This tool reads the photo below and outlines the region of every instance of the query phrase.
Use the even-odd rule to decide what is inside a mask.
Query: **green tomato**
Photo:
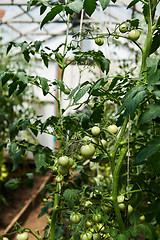
[[[140,216],[140,221],[144,222],[145,220],[145,216],[143,215]]]
[[[114,134],[118,132],[118,127],[114,124],[107,127],[107,129],[108,131]]]
[[[87,228],[88,227],[92,227],[93,226],[93,222],[91,220],[87,220],[86,223]]]
[[[81,221],[82,217],[83,216],[79,213],[73,213],[70,215],[70,219],[72,223],[77,224]]]
[[[61,183],[63,181],[64,177],[61,175],[57,176],[56,177],[56,181],[57,183]]]
[[[85,159],[89,159],[90,158],[94,155],[95,151],[95,148],[93,144],[89,144],[87,145],[83,145],[80,150],[81,154]]]
[[[58,161],[60,165],[64,167],[68,165],[69,161],[68,157],[67,156],[63,156],[61,157],[60,157]]]
[[[69,88],[65,88],[64,93],[67,95],[69,95],[71,91]]]
[[[73,158],[72,158],[67,159],[70,161],[68,163],[69,167],[72,167],[74,163],[74,162]]]
[[[103,140],[102,138],[101,143],[104,149],[105,148],[107,147],[107,142],[104,138]]]
[[[100,133],[100,128],[98,126],[94,126],[93,128],[92,126],[91,132],[94,136],[98,136]]]
[[[78,161],[82,160],[83,158],[83,156],[79,155],[76,156],[76,157]]]
[[[123,203],[119,203],[118,205],[120,210],[123,211],[125,210],[125,204]]]
[[[122,33],[124,33],[128,31],[128,25],[124,23],[119,26],[119,31]]]
[[[96,223],[102,222],[101,221],[102,219],[101,214],[97,213],[98,214],[94,214],[92,217],[93,221]]]
[[[3,237],[2,240],[9,240],[7,237]]]
[[[122,195],[121,195],[117,197],[117,202],[119,203],[123,203],[125,199],[126,198]]]
[[[92,238],[93,233],[92,235],[92,233],[88,231],[89,232],[83,233],[81,234],[80,237],[81,240],[91,240]]]
[[[138,39],[140,36],[140,31],[136,29],[134,29],[130,31],[128,37],[133,41],[139,40]]]
[[[103,38],[97,38],[96,37],[95,42],[98,46],[102,46],[104,43],[104,42]]]
[[[64,175],[68,174],[69,170],[68,167],[65,167],[59,166],[59,172],[63,175]]]
[[[19,240],[28,240],[29,236],[27,232],[25,232],[17,234],[16,239]]]
[[[101,237],[99,233],[94,233],[93,236],[93,240],[101,240]]]
[[[129,214],[133,211],[133,207],[130,205],[128,205],[128,214]]]

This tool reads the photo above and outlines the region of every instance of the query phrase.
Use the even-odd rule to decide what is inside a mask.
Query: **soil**
[[[21,184],[19,188],[15,190],[8,189],[3,186],[2,185],[0,190],[6,200],[6,205],[4,205],[0,204],[0,236],[3,235],[7,228],[12,222],[15,217],[19,215],[20,215],[21,210],[23,210],[25,205],[31,200],[29,199],[34,199],[35,196],[48,177],[48,175],[44,176],[40,174],[36,174],[33,179],[32,184],[32,186],[28,187],[29,186],[25,183]],[[47,222],[46,218],[40,217],[42,218],[38,218],[39,213],[40,214],[42,206],[40,202],[44,196],[40,193],[37,198],[38,200],[31,202],[32,207],[31,205],[30,209],[29,206],[25,211],[24,217],[20,219],[20,223],[22,226],[25,225],[25,227],[30,228],[34,231],[39,228],[40,230],[45,228]],[[23,171],[23,174],[22,173],[18,173],[18,178],[21,176],[26,176]],[[13,173],[9,171],[10,174],[9,179],[13,178],[14,173]],[[29,239],[32,240],[32,238]]]

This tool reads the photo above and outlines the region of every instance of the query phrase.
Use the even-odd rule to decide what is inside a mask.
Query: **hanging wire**
[[[127,157],[128,155],[127,160],[127,198],[129,198],[129,190],[130,176],[130,148],[129,150],[130,144],[130,117],[129,115],[128,126],[128,146]]]

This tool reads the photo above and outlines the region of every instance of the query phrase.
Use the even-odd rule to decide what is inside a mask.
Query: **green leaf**
[[[87,92],[90,87],[91,86],[84,86],[81,88],[80,89],[76,94],[74,98],[73,104],[77,103],[77,101],[79,101]]]
[[[139,222],[140,216],[134,209],[130,214],[129,216],[129,220],[131,224],[137,224]]]
[[[127,93],[123,99],[123,103],[116,115],[122,112],[122,110],[126,108],[125,112],[124,113],[124,117],[127,117],[130,113],[134,111],[140,102],[142,102],[145,97],[147,94],[145,87],[146,86],[141,85],[137,85],[137,86],[133,88]]]
[[[103,10],[105,10],[109,4],[110,2],[110,0],[99,0],[100,3]]]
[[[43,153],[37,153],[34,155],[34,159],[36,167],[36,172],[39,172],[41,168],[41,167],[45,166],[46,155]]]
[[[156,153],[156,152],[160,150],[160,137],[155,137],[150,143],[139,152],[135,160],[135,163],[138,164],[142,163],[146,160],[151,156]]]
[[[80,13],[81,9],[82,11],[83,5],[83,1],[81,0],[75,0],[75,1],[68,4],[68,6],[71,10],[75,12]]]
[[[65,201],[66,201],[68,206],[71,208],[73,208],[75,204],[76,200],[77,202],[77,197],[79,190],[73,189],[66,189],[64,192],[63,197],[64,195]]]
[[[15,179],[11,179],[5,183],[5,187],[9,189],[14,190],[18,189],[21,183],[22,182],[20,178],[13,178]]]
[[[51,11],[47,13],[47,14],[42,21],[40,27],[41,28],[47,23],[55,18],[57,14],[58,14],[63,10],[63,6],[64,5],[60,4],[51,9]]]
[[[116,240],[129,240],[129,238],[124,234],[119,234],[118,236],[117,234]]]
[[[53,202],[52,201],[48,201],[45,205],[41,210],[41,212],[38,217],[42,217],[43,215],[48,214],[48,210],[53,207]]]
[[[18,166],[22,153],[22,150],[19,150],[18,152],[17,144],[14,142],[10,144],[9,147],[9,154],[12,160],[13,160],[13,164],[12,171],[16,170]]]
[[[147,64],[147,78],[148,84],[149,86],[157,84],[160,80],[160,71],[159,66],[160,62],[159,59],[153,59],[149,57],[148,57],[146,62]]]
[[[152,225],[148,223],[143,223],[145,224],[140,224],[138,225],[139,229],[142,233],[144,237],[150,240],[157,240],[158,238],[153,225]]]
[[[131,1],[127,7],[127,9],[132,7],[141,0],[134,0],[132,1]]]
[[[73,89],[68,97],[68,99],[72,98],[78,89],[79,89],[80,85],[79,83],[76,87],[76,88]]]
[[[2,82],[2,86],[4,86],[7,82],[8,81],[14,77],[14,73],[10,72],[3,72],[0,77],[0,81]]]
[[[139,122],[139,124],[143,124],[155,119],[155,118],[160,117],[160,104],[152,104],[148,105],[146,109],[144,111],[140,117]]]
[[[90,17],[95,10],[96,8],[96,0],[84,0],[84,9],[86,13],[87,13]]]
[[[39,77],[41,86],[42,86],[42,88],[44,96],[47,95],[48,91],[49,93],[48,79],[47,79],[43,77]]]
[[[160,31],[157,31],[154,36],[152,42],[151,49],[150,50],[150,54],[154,53],[160,46]]]

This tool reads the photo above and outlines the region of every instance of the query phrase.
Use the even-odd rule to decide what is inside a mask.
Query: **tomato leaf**
[[[145,86],[141,85],[137,85],[137,86],[132,88],[125,96],[123,99],[123,103],[116,115],[117,115],[123,111],[121,110],[124,110],[125,108],[124,117],[127,117],[130,113],[134,111],[140,102],[142,102],[144,98],[147,94],[147,92],[145,88]]]
[[[73,104],[77,103],[87,92],[90,87],[91,86],[85,85],[87,86],[84,86],[81,88],[80,89],[76,94],[74,98]]]
[[[130,3],[127,7],[127,9],[130,8],[140,1],[141,0],[134,0],[131,2]]]
[[[100,3],[103,10],[105,10],[109,4],[110,2],[110,0],[99,0]]]
[[[77,197],[79,190],[73,189],[66,189],[64,192],[63,197],[64,195],[65,201],[66,201],[68,206],[70,207],[68,208],[73,208],[75,204],[76,200],[77,202]]]
[[[139,213],[134,210],[130,213],[129,218],[129,220],[131,224],[137,224],[139,221],[140,217]]]
[[[41,212],[38,216],[38,217],[42,217],[44,214],[48,214],[48,210],[53,207],[53,202],[52,201],[48,201],[42,209],[41,207]]]
[[[38,171],[42,168],[41,167],[45,166],[46,155],[43,153],[37,153],[34,155],[34,159],[36,167],[36,172],[40,172]]]
[[[160,137],[155,137],[150,143],[139,152],[135,160],[136,165],[137,164],[140,164],[144,162],[146,160],[151,156],[156,153],[156,152],[160,150]]]
[[[153,225],[148,223],[142,223],[144,224],[140,224],[138,225],[139,229],[142,233],[144,237],[150,240],[157,240],[158,238]]]
[[[9,189],[14,190],[18,189],[22,181],[21,178],[13,178],[15,179],[11,179],[5,183],[5,187]]]
[[[51,11],[47,13],[47,14],[42,21],[40,27],[41,28],[47,23],[50,21],[52,21],[56,16],[58,14],[63,10],[63,6],[64,5],[60,4],[51,9]]]
[[[41,86],[42,86],[42,88],[44,96],[47,95],[47,94],[49,91],[48,79],[47,79],[43,77],[39,77]]]
[[[75,1],[68,4],[68,6],[71,10],[76,12],[79,13],[80,13],[81,9],[82,11],[83,5],[83,1],[81,0],[75,0]]]
[[[84,9],[86,13],[87,13],[90,17],[95,10],[96,8],[96,0],[84,0]]]
[[[140,117],[139,122],[139,124],[143,124],[148,122],[152,120],[158,118],[156,117],[160,117],[160,104],[151,104],[147,106],[147,107]]]

